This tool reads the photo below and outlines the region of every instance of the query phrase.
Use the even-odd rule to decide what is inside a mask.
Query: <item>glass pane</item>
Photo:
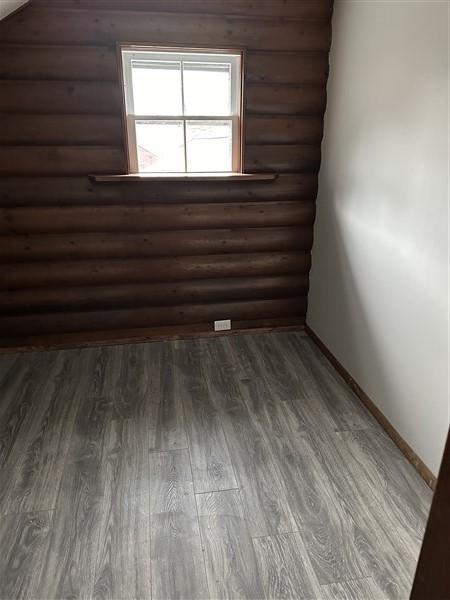
[[[232,171],[232,122],[231,121],[186,121],[187,157],[188,171],[193,172],[228,172]]]
[[[231,64],[213,63],[183,62],[184,91],[185,115],[198,116],[224,116],[231,115]]]
[[[139,168],[140,172],[185,172],[183,122],[181,121],[136,121],[136,138]]]
[[[181,62],[171,61],[131,60],[134,107],[134,114],[139,115],[171,116],[182,115],[181,68]]]

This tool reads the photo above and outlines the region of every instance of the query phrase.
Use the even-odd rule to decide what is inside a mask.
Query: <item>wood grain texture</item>
[[[152,539],[151,544],[152,598],[208,598],[209,594],[201,543],[188,450],[179,450],[171,452],[159,453],[154,452],[149,455],[150,467],[150,510]]]
[[[10,145],[63,146],[89,145],[98,146],[120,146],[123,141],[122,119],[113,116],[95,115],[72,115],[8,114],[0,116],[0,144],[4,146]],[[304,137],[310,135],[309,130],[305,126]]]
[[[369,575],[368,569],[359,556],[355,536],[353,522],[350,515],[341,507],[338,497],[326,482],[326,476],[315,454],[309,451],[306,440],[310,434],[299,427],[294,414],[286,404],[280,417],[283,430],[283,438],[272,436],[267,432],[266,439],[273,447],[286,484],[290,507],[296,520],[298,529],[302,531],[305,544],[319,582],[325,584],[340,580],[361,578]]]
[[[19,263],[3,266],[3,279],[0,285],[0,289],[38,288],[61,287],[75,285],[97,285],[119,283],[205,279],[228,277],[254,277],[281,274],[308,274],[311,258],[309,252],[293,252],[279,253],[247,253],[239,254],[186,256],[75,261],[66,262],[65,273],[59,270],[57,261],[26,263]]]
[[[175,354],[175,366],[176,394],[181,398],[184,409],[185,420],[189,443],[194,489],[196,493],[200,493],[224,490],[238,487],[221,423],[221,416],[219,412],[209,401],[209,391],[201,369],[203,354],[201,345],[193,342],[187,344],[180,342]]]
[[[1,425],[0,434],[0,467],[4,468],[14,453],[13,449],[18,431],[23,428],[23,424],[28,422],[30,415],[35,409],[32,399],[33,388],[39,390],[52,367],[41,370],[42,362],[33,357],[29,357],[28,360],[18,360],[11,362],[3,359],[11,357],[2,357],[2,378],[0,384],[1,403],[0,408]]]
[[[7,341],[8,337],[26,336],[30,329],[45,335],[65,332],[69,333],[87,331],[110,331],[121,329],[137,329],[145,324],[148,328],[164,325],[186,325],[195,323],[204,325],[210,322],[210,331],[212,322],[226,315],[239,325],[239,321],[249,321],[248,325],[251,326],[251,321],[257,319],[261,320],[275,318],[280,312],[287,317],[298,318],[304,311],[306,307],[306,297],[291,297],[285,299],[281,298],[247,301],[240,301],[204,304],[169,306],[103,311],[90,311],[71,313],[44,313],[29,315],[7,317],[0,319],[0,326],[4,337],[0,339]]]
[[[162,183],[155,180],[146,184],[133,182],[101,184],[93,181],[86,176],[59,177],[29,176],[25,178],[5,177],[0,180],[0,203],[1,207],[28,206],[90,206],[94,203],[101,205],[114,205],[126,203],[127,205],[163,203],[167,205],[181,202],[185,204],[210,203],[233,203],[252,202],[263,203],[277,201],[312,199],[317,189],[317,173],[295,173],[293,174],[279,174],[274,181],[263,181],[241,180],[232,182],[216,180],[210,182],[206,186],[204,181],[185,181],[182,186],[177,182],[166,181]]]
[[[281,201],[279,202],[266,202],[262,206],[251,202],[243,203],[237,206],[233,203],[220,203],[216,204],[206,203],[190,205],[175,204],[167,205],[159,203],[137,206],[59,207],[42,207],[4,208],[0,213],[0,233],[44,233],[105,232],[111,231],[122,232],[132,232],[154,230],[198,229],[227,227],[231,228],[277,226],[312,225],[315,214],[314,202],[300,201]]]
[[[51,391],[57,365],[52,356],[30,356],[23,361],[17,362],[2,383],[0,443],[0,472],[3,485],[0,488],[0,515],[9,511],[20,512],[20,507],[27,502],[27,494],[21,494],[22,485],[15,489],[23,474],[23,490],[28,493],[33,490],[35,500],[47,492],[52,497],[54,493],[53,483],[58,485],[58,478],[47,483],[36,478],[37,473],[33,470],[33,466],[39,466],[43,460],[44,473],[47,467],[45,453],[39,445],[42,431],[46,428],[44,417],[48,414],[49,400],[45,390]],[[43,400],[39,402],[32,402],[35,397]],[[53,460],[58,462],[58,457],[52,456]],[[26,470],[27,462],[30,466],[30,471]],[[2,507],[7,503],[8,511]],[[34,464],[34,454],[38,456]],[[47,470],[47,475],[52,474]]]
[[[95,9],[108,10],[144,10],[153,12],[210,13],[216,14],[253,16],[255,9],[253,0],[229,0],[226,7],[214,0],[95,0]],[[295,0],[285,0],[281,3],[274,5],[273,0],[258,0],[258,14],[269,16],[309,19],[325,19],[330,17],[332,4],[329,0],[303,0],[299,2]],[[35,0],[36,5],[45,7],[58,8],[92,8],[92,0]]]
[[[302,115],[315,116],[322,115],[325,109],[326,101],[326,92],[322,85],[315,84],[297,86],[290,84],[279,85],[262,83],[248,83],[245,92],[246,109],[248,115]],[[3,102],[7,102],[6,98]]]
[[[103,455],[103,467],[105,474],[104,491],[100,505],[101,520],[95,573],[94,598],[151,599],[150,526],[148,472],[149,467],[148,456],[149,447],[148,422],[141,417],[137,419],[117,420],[112,421],[105,436],[105,449]]]
[[[175,285],[171,282],[139,283],[105,286],[69,287],[45,289],[7,291],[0,292],[0,309],[4,315],[20,313],[24,314],[36,312],[69,312],[73,310],[92,310],[100,307],[104,309],[113,308],[152,306],[165,305],[196,304],[202,301],[215,302],[247,298],[254,299],[264,299],[269,288],[272,298],[305,297],[308,286],[308,279],[306,275],[283,275],[266,277],[222,278],[188,281],[180,281]]]
[[[96,173],[125,173],[125,155],[122,146],[109,147],[105,146],[73,146],[67,145],[53,146],[11,145],[9,146],[0,146],[0,175],[7,176],[77,175],[90,173],[92,171]]]
[[[262,574],[265,597],[282,600],[289,600],[293,598],[304,599],[320,598],[320,587],[309,559],[300,532],[280,535],[256,538],[253,541],[258,561],[260,573]]]
[[[154,433],[151,437],[150,442],[150,448],[153,450],[171,450],[184,449],[188,447],[188,440],[185,427],[185,420],[183,408],[183,397],[179,395],[177,386],[174,355],[175,351],[173,345],[169,343],[163,343],[161,349],[161,353],[160,357],[161,365],[159,389],[160,399],[158,407],[157,418],[154,428]]]
[[[53,520],[53,513],[48,511],[17,515],[13,514],[0,518],[0,538],[2,545],[2,551],[0,555],[0,598],[30,598],[35,597],[37,586],[41,576],[41,568],[42,562],[48,549],[50,533]]]
[[[200,343],[203,353],[202,370],[209,389],[209,395],[215,407],[223,413],[239,411],[245,408],[238,382],[236,379],[234,366],[227,355],[225,340],[222,337],[210,339],[201,339]],[[220,364],[220,368],[216,367]]]
[[[398,532],[398,537],[403,538],[409,547],[415,547],[419,552],[424,532],[424,526],[429,510],[430,493],[428,487],[424,482],[418,485],[417,480],[413,471],[402,458],[399,450],[384,433],[374,430],[343,432],[338,436],[338,443],[342,448],[341,452],[349,464],[364,465],[365,479],[372,481],[376,491],[371,493],[372,498],[376,498],[386,508],[391,520],[397,524]]]
[[[76,383],[81,364],[72,351],[60,354],[53,370],[47,375],[47,382],[38,392],[46,399],[39,404],[45,410],[39,417],[35,414],[35,422],[23,437],[19,434],[16,442],[21,448],[21,460],[17,462],[14,470],[5,482],[6,491],[2,495],[2,513],[24,513],[55,509],[59,487],[63,475],[66,456],[69,446],[78,406],[76,394]]]
[[[258,536],[296,530],[296,525],[288,505],[286,490],[273,455],[247,410],[242,390],[237,380],[233,356],[222,339],[201,341],[204,359],[202,366],[208,386],[210,396],[221,413],[221,422],[224,430],[235,472],[240,487],[248,521],[251,536]]]
[[[329,67],[328,62],[328,56],[326,52],[283,52],[260,51],[256,52],[249,52],[247,56],[246,67],[246,79],[249,83],[294,84],[324,84],[327,80]]]
[[[191,231],[145,232],[141,234],[127,233],[105,234],[101,235],[89,233],[69,236],[65,234],[0,236],[0,262],[49,260],[56,259],[86,259],[180,255],[218,254],[260,252],[287,250],[310,250],[312,245],[312,232],[308,226],[287,228],[245,228],[233,230],[209,230]]]
[[[136,43],[144,43],[151,40],[154,45],[192,45],[194,39],[199,46],[214,47],[229,46],[245,46],[252,49],[299,51],[329,51],[331,30],[329,21],[289,21],[259,19],[254,17],[249,21],[238,16],[230,16],[224,17],[202,13],[193,15],[185,14],[176,15],[164,13],[135,12],[86,10],[69,11],[42,8],[30,6],[12,19],[4,23],[2,29],[2,39],[4,43],[97,44],[113,44],[118,40],[132,40]]]
[[[304,145],[315,145],[320,146],[323,133],[323,122],[321,117],[285,116],[249,116],[246,120],[245,128],[246,144],[281,144],[291,145],[295,144]],[[280,169],[273,169],[277,171]]]
[[[46,45],[21,44],[4,45],[2,40],[2,50],[0,54],[0,75],[1,79],[20,80],[60,80],[65,82],[74,80],[93,81],[117,81],[117,57],[115,48],[103,46],[94,46],[62,45],[56,48],[50,44]]]
[[[81,332],[58,334],[30,335],[23,337],[13,337],[1,338],[0,355],[4,356],[14,352],[27,352],[49,350],[58,350],[72,348],[108,347],[115,344],[142,343],[161,341],[171,341],[183,339],[213,338],[231,335],[254,333],[268,333],[284,331],[302,331],[305,323],[305,317],[269,317],[271,318],[234,320],[233,328],[229,333],[215,332],[209,322],[191,324],[162,326],[146,328],[142,327],[118,330],[105,330],[93,332]]]
[[[46,556],[38,588],[37,597],[55,598],[72,597],[89,597],[93,596],[97,567],[99,538],[101,530],[102,504],[105,476],[103,469],[103,454],[106,434],[112,411],[112,403],[107,397],[89,395],[103,385],[105,371],[109,358],[107,354],[92,348],[82,353],[87,366],[82,370],[86,374],[79,389],[80,405],[65,466],[64,474],[58,496],[58,508],[54,514],[54,526],[51,533],[49,551]]]
[[[384,600],[386,597],[382,593],[375,583],[372,578],[364,578],[366,579],[354,580],[330,584],[321,588],[324,600]]]
[[[347,444],[340,441],[350,432],[317,432],[305,438],[312,452],[316,457],[331,483],[335,495],[347,514],[351,516],[354,532],[354,541],[360,557],[380,591],[380,595],[394,599],[407,597],[410,591],[418,548],[414,538],[408,536],[400,521],[388,509],[379,496],[379,473],[375,480],[364,471],[363,463],[354,462],[349,454]],[[402,555],[402,561],[396,561],[392,558],[397,555]],[[417,475],[416,484],[423,485]],[[346,463],[346,469],[341,468],[342,463]],[[404,499],[408,504],[411,499]]]
[[[134,418],[153,419],[153,404],[159,404],[161,400],[161,372],[163,365],[163,348],[161,344],[127,344],[118,348],[119,353],[116,377],[113,382],[113,388],[110,394],[114,398],[118,414],[122,418]]]
[[[233,599],[242,598],[259,600],[264,597],[264,592],[262,587],[255,554],[244,514],[239,491],[234,490],[210,493],[196,495],[198,512],[203,543],[205,548],[205,558],[209,585],[212,597]]]
[[[431,489],[435,489],[436,477],[398,432],[392,424],[380,410],[368,395],[364,391],[314,332],[307,324],[305,328],[309,336],[320,351],[327,360],[362,403],[373,416],[419,473],[424,480]]]
[[[222,418],[222,422],[236,474],[241,489],[242,497],[248,520],[248,526],[252,537],[295,531],[297,527],[288,499],[289,495],[274,455],[266,441],[254,423],[250,415],[245,409],[226,412]]]
[[[12,369],[16,359],[16,356],[11,354],[12,355],[6,356],[4,361],[3,359],[0,363],[0,386],[3,385],[3,381],[7,378],[8,374]]]
[[[0,25],[0,206],[9,211],[0,215],[0,246],[7,245],[3,255],[15,271],[16,263],[30,261],[48,271],[51,260],[56,279],[62,280],[71,260],[129,259],[138,257],[210,254],[224,256],[233,253],[243,256],[253,251],[277,254],[286,250],[310,250],[325,103],[332,4],[331,0],[274,1],[232,0],[225,6],[215,0],[130,1],[38,0]],[[245,129],[244,168],[252,174],[272,173],[274,181],[128,182],[101,183],[88,180],[88,175],[125,174],[126,168],[122,123],[122,97],[116,43],[125,41],[146,44],[183,44],[196,47],[237,47],[245,51],[244,96]],[[90,299],[84,302],[85,286],[82,280],[51,284],[56,294],[44,302],[41,288],[31,280],[6,299],[5,314],[31,315],[33,305],[50,316],[56,313],[61,293],[68,299],[60,307],[105,311],[125,308],[120,294],[88,291]],[[7,325],[17,345],[25,345],[25,337],[44,343],[44,336],[52,336],[45,315],[14,331]],[[266,277],[267,293],[253,291],[251,273],[243,273],[238,297],[231,289],[229,299],[280,298],[280,288]],[[291,326],[305,320],[306,304],[302,302],[294,316],[280,305],[275,319],[289,319]],[[114,324],[91,319],[85,334],[100,340]],[[84,238],[68,241],[72,234],[92,234],[112,233],[112,246]],[[147,233],[155,228],[168,234],[167,238],[133,242],[128,234]],[[148,329],[149,321],[141,312],[142,322],[128,320],[127,329]],[[61,335],[66,342],[79,334],[67,325]],[[156,306],[149,289],[140,306]],[[199,303],[213,304],[218,296],[206,293]],[[120,274],[110,280],[112,287],[122,286],[125,282]],[[259,228],[278,228],[278,233],[259,235]],[[221,277],[213,273],[195,278],[203,282]],[[307,235],[294,238],[292,228],[302,227]],[[309,266],[294,273],[307,281]],[[196,269],[194,263],[184,280],[187,285]],[[164,319],[151,326],[162,330],[168,321]],[[175,292],[182,302],[192,306],[194,302]],[[168,268],[164,281],[176,283]],[[177,233],[185,240],[177,251]],[[297,207],[280,205],[285,201],[297,202]],[[127,264],[131,269],[125,280],[131,282],[133,265]],[[208,242],[199,229],[211,232]],[[40,240],[24,240],[24,236],[40,236]],[[117,325],[118,335],[124,335],[125,327]],[[151,244],[158,254],[147,253]],[[141,266],[147,273],[154,265]],[[222,229],[231,229],[224,239]],[[188,325],[197,326],[196,316]],[[235,313],[233,319],[247,320]]]
[[[284,338],[280,335],[280,343],[286,343],[287,359],[296,369],[299,376],[298,383],[301,394],[307,401],[303,404],[306,408],[317,399],[327,407],[326,413],[338,429],[354,430],[367,428],[367,423],[371,421],[374,426],[374,421],[361,404],[348,389],[333,369],[330,369],[324,357],[318,352],[307,338]],[[307,352],[301,349],[305,346],[311,349]],[[302,409],[302,403],[298,403],[298,410]],[[293,353],[288,349],[294,346]]]
[[[0,80],[0,113],[15,115],[33,115],[33,120],[38,115],[69,115],[73,114],[80,115],[117,115],[120,110],[122,100],[120,88],[115,82],[81,81],[54,81]]]
[[[293,172],[307,173],[316,172],[320,164],[320,148],[319,144],[313,145],[263,144],[265,145],[256,144],[258,145],[248,145],[245,157],[245,166],[247,170],[257,172],[264,172],[271,170],[281,173],[295,173]]]
[[[42,80],[71,82],[76,81],[100,81],[117,82],[117,56],[114,48],[108,46],[82,45],[70,45],[20,44],[6,44],[2,42],[2,51],[0,55],[0,78],[11,80]],[[246,78],[249,83],[296,84],[314,84],[322,85],[326,83],[329,68],[327,52],[276,52],[270,51],[253,51],[248,53],[246,69]]]
[[[271,333],[80,349],[0,356],[0,479],[0,539],[0,596],[7,598],[150,598],[264,598],[383,598],[398,600],[408,598],[432,492],[368,413],[363,410],[357,429],[335,420],[331,398],[341,403],[339,387],[328,388],[330,372],[311,368],[319,358],[303,333]],[[196,490],[227,486],[239,488],[194,494]],[[48,502],[53,511],[25,512]],[[329,404],[315,394],[329,393]]]

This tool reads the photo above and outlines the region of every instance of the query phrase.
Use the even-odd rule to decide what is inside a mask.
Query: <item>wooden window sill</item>
[[[228,174],[224,173],[190,173],[182,174],[176,173],[172,174],[168,173],[138,173],[135,174],[99,175],[90,175],[90,178],[97,182],[144,182],[155,181],[159,182],[170,181],[256,181],[273,180],[277,178],[277,173],[232,173]]]

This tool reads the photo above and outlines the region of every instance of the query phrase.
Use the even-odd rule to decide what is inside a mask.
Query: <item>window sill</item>
[[[277,173],[188,173],[184,174],[176,173],[172,174],[168,173],[138,173],[134,174],[100,175],[90,175],[90,178],[97,182],[144,182],[155,181],[159,182],[170,181],[256,181],[273,180],[277,178]]]

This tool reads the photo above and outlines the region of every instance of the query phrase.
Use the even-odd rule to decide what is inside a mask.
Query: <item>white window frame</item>
[[[242,173],[242,74],[243,54],[241,50],[232,50],[172,48],[144,46],[122,45],[120,49],[122,61],[122,68],[124,92],[124,104],[126,119],[127,143],[129,173],[139,173],[136,133],[136,121],[183,121],[184,149],[184,171],[178,172],[184,175],[194,173],[187,170],[186,121],[222,121],[226,120],[232,122],[232,171],[225,171],[221,173]],[[181,78],[183,111],[183,115],[144,115],[135,113],[132,83],[132,60],[168,60],[181,62]],[[184,88],[183,61],[208,62],[217,63],[220,57],[231,66],[231,115],[214,115],[210,116],[186,114],[184,108]],[[206,171],[200,172],[206,174],[212,172]]]

